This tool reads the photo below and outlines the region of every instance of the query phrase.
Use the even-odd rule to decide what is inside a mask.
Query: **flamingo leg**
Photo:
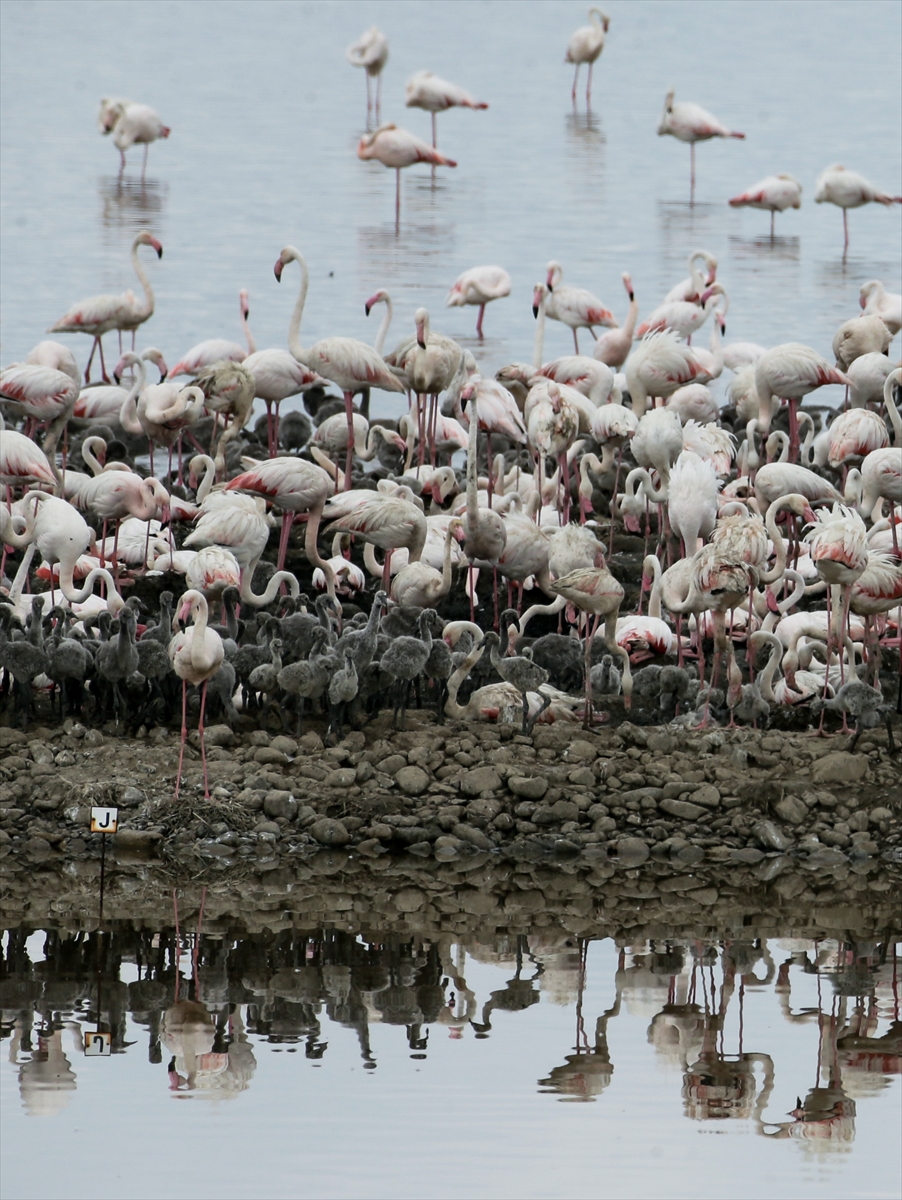
[[[577,356],[580,353],[578,345],[578,333],[577,328],[574,327],[572,331],[573,332],[574,348],[574,352]]]
[[[773,209],[771,212],[770,236],[770,240],[773,241],[775,232],[775,212]]]
[[[400,216],[401,192],[401,172],[400,168],[396,168],[396,191],[395,206],[396,230],[399,226]]]
[[[87,364],[85,372],[85,383],[87,384],[90,380],[90,372],[95,352],[99,343],[99,338],[95,336],[90,355]]]
[[[102,344],[102,336],[97,341],[100,357],[102,374],[102,378],[105,383],[109,384],[110,380],[106,370]]]
[[[180,751],[175,791],[175,800],[179,798],[181,780],[182,776],[183,762],[187,732],[187,680],[183,680],[182,687],[182,718]]]
[[[591,88],[593,68],[594,64],[590,62],[588,68],[586,95],[587,109],[590,104],[591,98]]]
[[[844,208],[843,213],[844,239],[844,246],[843,255],[847,254],[849,243],[848,220],[848,210]]]
[[[381,121],[381,74],[379,74],[376,79],[375,98],[375,112],[377,124]]]
[[[482,338],[483,334],[482,326],[485,310],[485,304],[481,304],[479,308],[476,329],[477,337]]]
[[[353,396],[351,392],[344,392],[344,398],[346,411],[348,432],[344,486],[344,490],[350,490],[354,447],[354,429],[353,418],[354,414],[353,403]]]
[[[695,144],[693,141],[690,145],[690,204],[694,203],[695,181],[696,172],[695,167]]]
[[[207,692],[207,681],[205,680],[202,686],[200,712],[198,729],[199,735],[204,785],[204,798],[208,800],[210,797],[205,750],[204,733],[204,718],[205,704]]]
[[[572,90],[572,102],[576,105],[577,87],[580,63],[576,64]]]
[[[291,511],[286,511],[283,517],[282,529],[280,538],[279,551],[277,570],[282,570],[284,567],[289,541],[291,527],[295,514]]]
[[[145,177],[146,169],[148,158],[149,147],[149,143],[145,143],[144,151],[141,177],[143,182]]]
[[[433,149],[437,149],[437,139],[436,118],[436,114],[434,111],[431,115],[432,139],[432,143]],[[433,171],[434,173],[434,166]]]
[[[367,107],[367,131],[371,128],[372,96],[371,98],[371,77],[368,70],[366,72]]]

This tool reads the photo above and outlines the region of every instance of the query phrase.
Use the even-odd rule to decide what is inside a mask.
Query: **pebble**
[[[700,806],[689,802],[676,799],[662,799],[660,803],[661,810],[673,816],[692,821],[696,820],[708,810]]]
[[[510,776],[507,781],[508,788],[516,796],[520,796],[527,800],[538,800],[545,794],[548,788],[548,781],[546,777],[540,775],[531,777],[519,776]]]
[[[869,773],[869,761],[866,756],[845,751],[834,751],[824,755],[813,764],[811,770],[811,780],[816,783],[838,784],[861,782]]]
[[[785,851],[793,846],[793,839],[787,837],[781,833],[771,821],[765,819],[755,824],[753,828],[753,834],[766,849]]]
[[[491,792],[501,788],[501,779],[496,770],[490,767],[480,767],[468,772],[462,777],[460,785],[461,791],[468,796],[478,796],[485,792]]]
[[[615,847],[617,856],[623,866],[636,866],[646,861],[650,854],[650,849],[647,843],[640,838],[620,838]]]
[[[402,766],[395,775],[395,780],[400,790],[407,795],[414,796],[420,795],[428,789],[430,781],[429,776],[419,765]]]

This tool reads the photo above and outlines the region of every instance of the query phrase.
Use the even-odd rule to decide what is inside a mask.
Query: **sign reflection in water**
[[[587,990],[587,966],[602,942],[518,936],[488,944],[424,940],[372,942],[333,930],[299,937],[283,933],[266,942],[203,933],[201,912],[194,931],[46,932],[43,961],[31,961],[36,939],[25,929],[7,933],[2,966],[2,1032],[26,1112],[50,1117],[74,1102],[78,1079],[71,1054],[82,1054],[84,1027],[109,1029],[114,1054],[138,1054],[144,1045],[150,1066],[166,1066],[166,1086],[181,1097],[235,1098],[253,1085],[259,1057],[269,1051],[303,1049],[306,1060],[328,1064],[330,1041],[343,1028],[354,1031],[365,1070],[379,1068],[370,1033],[376,1023],[397,1027],[396,1052],[425,1060],[432,1038],[490,1040],[498,1019],[520,1022],[524,1047],[529,1045],[531,1010],[543,1000],[566,1005],[573,1013],[574,1044],[561,1047],[560,1063],[541,1070],[537,1091],[564,1101],[597,1101],[616,1079],[617,1024],[644,1021],[653,1059],[681,1075],[681,1089],[672,1088],[673,1101],[692,1122],[739,1121],[765,1138],[791,1138],[824,1146],[848,1147],[856,1137],[856,1100],[877,1095],[902,1069],[902,1031],[897,948],[891,943],[668,940],[618,944],[614,977]],[[791,1081],[780,1080],[768,1046],[754,1043],[745,1030],[749,1007],[777,1010],[788,1026],[817,1029],[816,1055],[798,1054]],[[492,963],[499,984],[480,996],[467,977]],[[777,1083],[799,1093],[789,1113],[774,1111],[769,1101]],[[102,1011],[97,1008],[97,963],[103,972]],[[160,1073],[150,1070],[146,1086],[165,1086]]]

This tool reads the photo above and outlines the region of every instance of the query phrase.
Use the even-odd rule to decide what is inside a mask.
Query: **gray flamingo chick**
[[[550,680],[548,671],[533,662],[528,647],[523,655],[502,657],[497,653],[501,639],[497,633],[490,631],[485,635],[484,644],[489,647],[492,665],[504,681],[512,685],[521,694],[523,713],[522,733],[528,735],[538,716],[531,722],[529,718],[528,692],[536,692],[546,702],[544,707],[551,703],[551,698],[539,689]]]

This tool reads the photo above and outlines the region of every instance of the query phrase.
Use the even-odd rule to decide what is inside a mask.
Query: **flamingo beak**
[[[416,326],[416,333],[417,343],[420,348],[425,349],[426,347],[426,343],[424,335],[424,325],[419,321]]]
[[[534,317],[537,319],[539,311],[539,306],[534,303],[532,309]]]
[[[778,613],[779,610],[775,596],[772,589],[769,586],[766,590],[766,602],[768,610],[773,613]]]
[[[365,302],[365,314],[368,318],[370,312],[371,307],[368,301],[366,304]]]
[[[163,248],[160,242],[153,238],[150,240],[150,244],[156,252],[159,260],[163,257]]]
[[[274,267],[274,274],[276,279],[280,283],[283,269],[283,263],[280,255],[280,257],[276,260]]]

